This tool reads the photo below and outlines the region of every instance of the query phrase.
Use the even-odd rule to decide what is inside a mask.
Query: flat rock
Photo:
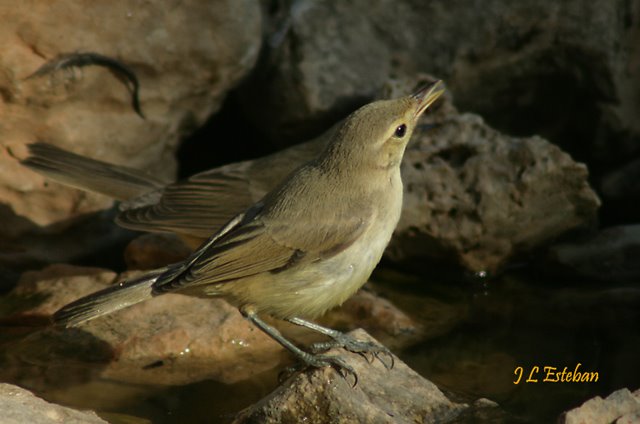
[[[445,422],[455,417],[469,406],[453,403],[432,383],[420,376],[395,357],[395,366],[389,370],[378,359],[370,363],[361,356],[335,349],[326,353],[338,355],[355,370],[358,376],[358,383],[354,388],[351,376],[345,378],[331,367],[310,370],[292,376],[268,396],[240,413],[233,423],[289,423],[305,421],[311,422],[372,423],[426,423]],[[375,341],[362,330],[356,330],[349,334],[361,340]]]
[[[624,388],[616,391],[612,393],[604,399],[599,396],[597,396],[587,401],[579,407],[566,412],[561,415],[558,422],[562,424],[598,424],[613,423],[618,424],[637,423],[640,416],[640,389],[632,393],[628,389]]]
[[[26,423],[39,424],[56,424],[60,423],[69,424],[109,424],[98,416],[93,412],[89,411],[81,411],[66,407],[50,403],[36,396],[29,391],[14,385],[4,383],[0,383],[0,411],[2,411],[2,422],[5,424],[22,424]]]
[[[140,384],[180,384],[207,379],[233,383],[274,367],[286,356],[276,343],[244,319],[236,309],[221,299],[201,299],[175,294],[168,294],[114,313],[104,318],[94,320],[80,327],[67,329],[47,327],[23,339],[8,356],[27,366],[36,364],[32,372],[53,375],[72,369],[74,363],[93,363],[98,366],[91,372],[107,379]],[[42,271],[26,273],[14,291],[8,295],[10,303],[20,305],[22,299],[41,301],[11,315],[12,322],[40,322],[48,320],[52,313],[68,302],[98,290],[124,277],[140,275],[138,271],[119,276],[108,270],[78,268],[65,265],[54,265]]]

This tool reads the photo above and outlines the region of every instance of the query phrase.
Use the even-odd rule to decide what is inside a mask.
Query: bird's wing
[[[324,134],[311,141],[293,146],[273,154],[251,161],[240,162],[197,174],[184,181],[180,181],[169,185],[162,190],[155,191],[121,204],[122,211],[116,219],[119,225],[131,229],[150,232],[165,231],[191,236],[201,239],[207,239],[213,231],[219,228],[239,213],[248,208],[279,183],[291,172],[301,164],[314,158],[321,152],[336,127],[333,127]]]
[[[159,292],[173,291],[208,284],[218,284],[267,272],[277,273],[304,262],[311,262],[338,254],[356,241],[371,221],[372,217],[340,220],[331,223],[294,221],[282,226],[269,225],[259,216],[258,205],[239,215],[185,261],[173,267],[158,279],[153,290]]]
[[[143,196],[128,203],[124,203],[121,212],[116,219],[117,224],[127,228],[144,231],[165,231],[188,235],[199,238],[206,239],[217,229],[221,227],[241,211],[249,207],[256,199],[252,198],[249,182],[241,172],[209,172],[197,174],[187,180],[171,184],[162,190],[160,194],[153,199],[147,199]],[[149,195],[154,196],[154,192]]]

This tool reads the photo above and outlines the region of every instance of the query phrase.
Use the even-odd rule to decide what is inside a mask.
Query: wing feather
[[[219,284],[267,272],[276,273],[303,263],[334,256],[354,243],[372,220],[359,218],[327,223],[317,222],[312,229],[306,222],[292,222],[286,226],[272,226],[258,213],[251,217],[251,211],[238,216],[229,224],[202,246],[184,262],[176,265],[160,276],[154,285],[154,291],[159,292],[173,291],[210,284]],[[314,233],[311,238],[307,237],[310,231]]]
[[[205,172],[194,176],[186,181],[174,183],[166,187],[162,192],[159,198],[151,199],[150,204],[139,204],[144,198],[136,199],[132,202],[122,204],[123,209],[115,221],[120,225],[131,229],[143,231],[167,231],[207,239],[215,229],[219,228],[241,211],[252,205],[255,201],[251,193],[249,182],[240,173],[224,172]]]

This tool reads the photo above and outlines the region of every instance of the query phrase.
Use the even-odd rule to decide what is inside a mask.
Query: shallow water
[[[455,400],[469,402],[481,397],[496,401],[513,418],[528,422],[553,422],[562,411],[569,409],[596,395],[605,396],[624,386],[634,390],[640,387],[640,331],[640,286],[611,286],[575,281],[550,281],[548,277],[537,277],[526,271],[511,272],[494,279],[459,280],[427,276],[411,276],[384,269],[375,274],[374,291],[387,298],[411,315],[423,328],[423,335],[397,354],[414,369],[435,383]],[[227,422],[241,409],[260,399],[276,387],[278,370],[273,370],[248,381],[232,385],[208,381],[177,387],[129,385],[98,379],[74,388],[73,374],[82,375],[84,380],[100,367],[100,358],[96,358],[95,369],[85,363],[75,368],[55,369],[54,363],[26,363],[24,354],[20,359],[3,357],[3,380],[37,388],[38,394],[47,399],[83,408],[97,409],[109,422],[136,423]],[[579,365],[581,372],[598,372],[598,382],[544,382],[546,367],[572,371]],[[33,329],[13,324],[3,329],[0,341],[6,349],[23,341]],[[28,349],[48,352],[45,339],[37,339]],[[519,383],[514,383],[521,368],[523,375]],[[57,355],[67,355],[71,353],[62,351]]]
[[[640,387],[640,301],[640,287],[609,287],[581,282],[544,281],[525,272],[506,274],[486,283],[479,281],[472,290],[460,290],[469,284],[455,285],[447,291],[445,283],[426,284],[419,297],[442,299],[453,309],[461,308],[465,310],[449,331],[407,349],[401,356],[410,366],[454,396],[468,401],[481,397],[492,399],[513,416],[532,422],[554,422],[562,411],[568,410],[597,395],[606,396],[615,390],[625,387],[634,390]],[[556,372],[573,372],[578,366],[578,372],[598,372],[598,382],[553,381],[562,379]]]

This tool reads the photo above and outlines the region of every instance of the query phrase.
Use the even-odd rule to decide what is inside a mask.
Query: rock
[[[234,423],[279,423],[298,422],[302,419],[311,422],[326,422],[359,423],[366,422],[389,423],[442,422],[449,421],[469,406],[462,404],[456,404],[447,399],[435,385],[417,374],[395,357],[395,366],[388,371],[378,359],[370,363],[359,355],[347,353],[338,349],[327,352],[338,355],[355,370],[358,376],[358,384],[354,388],[351,377],[345,379],[335,369],[328,367],[310,370],[291,377],[267,397],[243,411],[235,418]],[[361,340],[374,340],[363,331],[359,330],[349,334]]]
[[[159,268],[166,265],[178,262],[186,258],[192,251],[179,237],[174,234],[160,233],[144,234],[131,241],[127,246],[124,253],[124,258],[128,269],[133,270],[145,270]]]
[[[245,320],[236,309],[221,299],[202,299],[175,294],[168,294],[114,313],[106,318],[94,320],[80,327],[71,329],[45,328],[21,341],[8,355],[23,364],[12,367],[4,367],[8,373],[10,369],[31,368],[29,375],[53,376],[65,370],[70,374],[74,364],[85,361],[99,366],[96,370],[101,378],[138,384],[181,384],[208,379],[230,383],[246,379],[255,374],[274,368],[286,355],[277,344]],[[96,291],[123,278],[140,275],[134,272],[118,276],[114,272],[97,269],[85,269],[62,265],[56,265],[39,272],[27,272],[14,291],[8,295],[19,308],[11,316],[11,322],[18,322],[22,319],[31,322],[45,320],[61,306],[80,297]],[[69,375],[67,381],[77,381],[90,377],[85,375],[74,379]],[[24,300],[40,303],[25,307]]]
[[[527,422],[526,419],[519,418],[516,416],[504,410],[495,402],[489,399],[483,398],[479,398],[452,421],[448,421],[448,423],[453,424],[480,423],[490,423],[494,424]]]
[[[173,154],[180,139],[200,125],[219,108],[226,95],[253,67],[261,44],[261,12],[258,0],[222,0],[214,1],[192,0],[173,5],[170,13],[166,13],[166,2],[156,1],[137,3],[119,1],[101,5],[92,3],[79,7],[68,2],[49,4],[3,4],[0,8],[0,34],[5,41],[0,48],[0,110],[4,123],[0,131],[1,146],[0,153],[0,203],[10,205],[0,210],[1,238],[16,238],[28,232],[54,230],[50,225],[100,209],[111,203],[109,199],[49,184],[41,177],[20,165],[13,156],[21,157],[25,142],[45,141],[101,159],[146,170],[171,180],[175,173],[176,166]],[[133,111],[127,87],[106,69],[92,66],[70,71],[58,71],[49,76],[26,78],[44,64],[62,53],[96,52],[119,60],[136,72],[141,85],[140,94],[144,120]]]
[[[640,278],[640,266],[636,260],[640,247],[640,224],[607,228],[603,229],[591,237],[585,240],[558,244],[551,247],[548,256],[552,263],[560,266],[578,276],[609,282],[637,282]]]
[[[615,422],[616,424],[631,423],[638,423],[637,418],[640,417],[640,389],[632,393],[625,388],[614,392],[604,399],[598,396],[587,401],[579,407],[563,413],[560,417],[558,422],[561,424],[580,424],[584,423],[595,424],[603,423],[602,424]]]
[[[362,328],[392,350],[404,348],[415,343],[425,335],[425,329],[404,311],[400,309],[390,301],[369,290],[369,285],[367,284],[340,307],[330,311],[317,321],[328,327],[339,329],[351,329]]]
[[[21,319],[42,324],[48,324],[50,316],[61,307],[85,295],[103,288],[107,285],[113,284],[117,278],[116,272],[103,269],[88,267],[80,267],[62,264],[55,264],[47,267],[40,271],[33,271],[24,273],[15,289],[3,299],[5,304],[9,304],[11,309],[2,309],[4,317],[18,315]]]
[[[389,77],[391,46],[381,40],[378,30],[385,27],[376,28],[374,13],[378,11],[360,0],[357,7],[349,3],[318,3],[306,0],[290,2],[290,9],[281,10],[281,22],[276,23],[275,33],[269,43],[271,50],[262,70],[256,76],[253,82],[244,88],[241,96],[243,104],[258,127],[269,135],[279,146],[290,145],[290,141],[304,139],[320,132],[338,119],[367,102]],[[393,16],[397,16],[398,10],[394,10]],[[392,2],[384,2],[386,7]]]
[[[573,229],[593,226],[600,201],[588,183],[587,167],[576,162],[558,147],[539,137],[519,138],[506,136],[486,125],[480,117],[470,114],[453,114],[434,121],[434,128],[416,135],[408,147],[402,167],[405,195],[402,216],[386,255],[393,260],[430,257],[443,257],[452,259],[473,271],[494,271],[513,257],[536,248]]]
[[[2,422],[5,424],[22,424],[26,423],[41,424],[54,424],[58,423],[71,424],[109,424],[98,416],[93,412],[87,411],[80,411],[70,408],[50,403],[37,397],[29,391],[14,385],[4,383],[0,383],[0,409],[2,412]]]
[[[372,98],[375,93],[391,75],[426,72],[444,79],[452,90],[462,110],[479,113],[500,130],[517,135],[541,134],[554,141],[588,153],[590,158],[602,162],[639,151],[637,140],[640,130],[636,117],[640,104],[638,5],[621,0],[592,2],[587,8],[582,0],[556,2],[552,0],[509,2],[498,0],[484,1],[481,8],[471,1],[429,3],[412,0],[381,0],[373,7],[365,0],[335,3],[300,0],[285,3],[284,7],[271,9],[271,36],[265,52],[266,57],[255,74],[253,83],[244,88],[243,104],[250,110],[255,123],[274,140],[295,140],[316,132],[340,115]]]

